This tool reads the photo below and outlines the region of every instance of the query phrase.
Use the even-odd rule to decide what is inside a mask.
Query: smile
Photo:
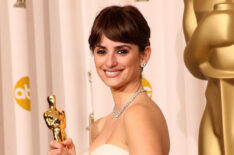
[[[109,78],[113,78],[118,76],[121,72],[121,70],[117,70],[119,71],[105,71],[106,76]]]

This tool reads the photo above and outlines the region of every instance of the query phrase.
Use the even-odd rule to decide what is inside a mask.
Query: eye
[[[122,50],[118,50],[117,53],[120,54],[127,54],[128,52],[128,50],[124,49],[120,49]]]
[[[104,50],[97,50],[96,53],[100,55],[102,55],[106,54],[106,51]]]

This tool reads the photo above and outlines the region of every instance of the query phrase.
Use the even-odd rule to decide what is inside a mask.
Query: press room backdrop
[[[93,57],[88,47],[88,38],[91,26],[95,16],[103,7],[116,4],[121,5],[131,4],[139,8],[146,18],[152,30],[152,35],[151,39],[152,51],[151,59],[144,70],[145,88],[162,110],[168,123],[171,143],[170,155],[197,155],[198,133],[201,116],[205,105],[204,88],[204,82],[196,79],[190,75],[184,65],[183,58],[183,50],[185,45],[182,28],[183,0],[152,0],[139,2],[132,0],[26,0],[26,8],[19,8],[13,7],[17,0],[0,0],[0,103],[0,154],[9,155],[41,155],[46,154],[53,134],[48,129],[43,119],[43,112],[49,107],[46,99],[49,94],[54,93],[57,97],[57,106],[65,110],[67,117],[67,135],[73,138],[79,155],[88,149],[88,135],[89,115],[94,113],[94,118],[97,119],[112,111],[113,101],[109,89],[101,82],[96,73],[93,61]]]

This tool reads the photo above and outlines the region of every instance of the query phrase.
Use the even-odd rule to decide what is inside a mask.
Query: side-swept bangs
[[[126,43],[130,43],[138,45],[140,51],[144,51],[144,50],[146,46],[150,45],[150,40],[149,42],[150,34],[150,29],[145,19],[138,9],[132,6],[126,6],[122,7],[118,6],[109,6],[111,7],[104,8],[98,15],[95,20],[89,37],[89,41],[90,49],[93,51],[97,44],[100,42],[102,35],[104,35],[108,38],[113,41],[123,42]]]

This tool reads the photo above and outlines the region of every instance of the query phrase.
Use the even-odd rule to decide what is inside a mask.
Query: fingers
[[[50,147],[51,149],[48,153],[47,155],[66,155],[66,151],[64,145],[54,140],[53,139],[50,143]]]
[[[54,140],[53,139],[50,143],[50,152],[49,150],[48,155],[65,155],[69,154],[73,155],[77,154],[75,152],[75,147],[72,141],[73,140],[69,138],[64,141],[60,143]]]
[[[54,140],[53,139],[50,143],[50,148],[53,149],[63,149],[64,147],[64,145]]]
[[[63,145],[67,147],[69,155],[70,154],[75,155],[76,153],[75,149],[75,145],[73,143],[72,139],[69,138],[62,142]]]
[[[63,145],[68,147],[69,148],[73,148],[74,146],[73,142],[71,138],[69,138],[62,142]]]
[[[67,154],[65,150],[63,149],[53,149],[55,150],[50,150],[47,155],[66,155]]]

